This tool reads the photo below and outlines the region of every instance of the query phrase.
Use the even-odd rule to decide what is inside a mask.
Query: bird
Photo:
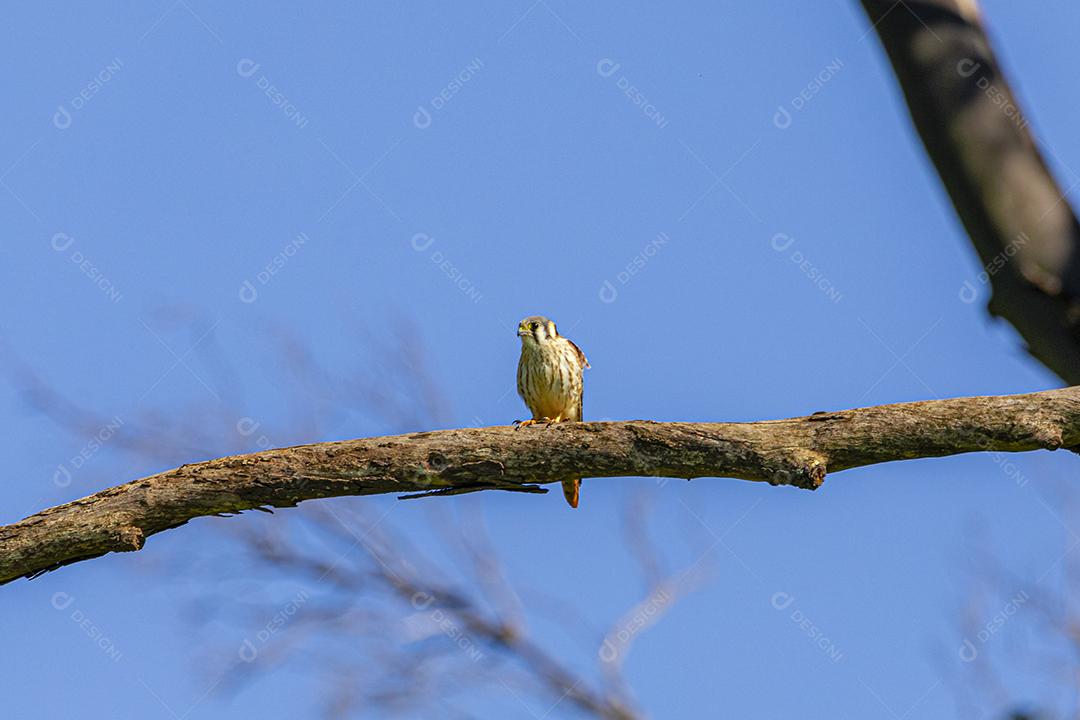
[[[559,335],[554,322],[544,316],[529,316],[518,323],[517,334],[521,341],[521,354],[517,371],[517,391],[532,414],[533,418],[513,423],[517,429],[538,423],[582,422],[583,384],[583,370],[591,367],[584,353],[569,339]],[[578,508],[581,478],[563,481],[564,496],[572,508]]]

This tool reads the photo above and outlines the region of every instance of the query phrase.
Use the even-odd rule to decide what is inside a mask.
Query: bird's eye
[[[535,323],[531,323],[530,328],[534,331],[538,329],[539,325],[540,324],[533,322]]]

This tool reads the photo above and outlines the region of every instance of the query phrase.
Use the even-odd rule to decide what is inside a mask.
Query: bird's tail
[[[579,503],[579,498],[581,479],[575,479],[571,480],[564,480],[562,484],[564,495],[569,505],[573,508],[577,508]]]

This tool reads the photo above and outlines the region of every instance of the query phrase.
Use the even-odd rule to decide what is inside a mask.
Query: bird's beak
[[[516,333],[517,336],[522,337],[526,336],[528,334],[527,330],[523,327],[519,327]]]

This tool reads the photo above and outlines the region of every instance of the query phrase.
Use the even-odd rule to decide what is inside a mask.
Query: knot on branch
[[[122,546],[119,550],[128,551],[137,551],[142,549],[145,541],[145,535],[142,529],[133,525],[124,525],[117,531],[117,536]]]
[[[815,490],[822,485],[827,474],[827,458],[822,454],[812,450],[801,448],[793,448],[784,451],[770,462],[770,475],[768,480],[771,485],[790,485],[804,489]]]
[[[1031,437],[1043,448],[1051,451],[1059,449],[1064,444],[1063,435],[1061,427],[1057,425],[1041,424],[1033,427],[1031,433]]]

